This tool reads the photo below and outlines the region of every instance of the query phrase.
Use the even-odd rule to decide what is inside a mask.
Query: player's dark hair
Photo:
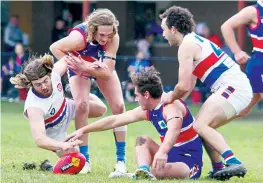
[[[146,67],[141,69],[140,72],[137,72],[132,75],[132,82],[135,87],[137,87],[139,93],[143,95],[147,90],[153,98],[155,99],[160,98],[163,92],[163,87],[161,79],[159,75],[161,74],[152,66],[150,67]]]
[[[193,16],[188,9],[176,6],[173,6],[168,9],[162,14],[160,16],[161,19],[167,18],[166,20],[166,24],[169,29],[171,29],[173,25],[180,33],[185,34],[193,32],[195,27],[195,23],[193,17]]]

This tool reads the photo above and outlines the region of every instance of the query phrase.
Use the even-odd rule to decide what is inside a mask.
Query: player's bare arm
[[[158,169],[156,170],[161,170],[165,165],[167,162],[168,157],[168,153],[174,145],[180,133],[180,131],[182,124],[183,117],[185,112],[185,108],[184,107],[179,101],[175,101],[175,102],[164,107],[164,117],[166,118],[167,124],[167,129],[168,129],[164,140],[159,149],[155,155],[152,167]]]
[[[113,38],[107,45],[107,47],[104,56],[103,63],[97,60],[95,62],[91,63],[85,61],[79,57],[71,56],[72,59],[68,62],[68,66],[74,71],[78,71],[82,74],[87,74],[92,76],[96,78],[107,79],[111,76],[111,74],[113,71],[115,66],[117,53],[119,46],[119,36],[117,33]]]
[[[67,64],[66,60],[68,59],[68,56],[65,55],[64,57],[59,60],[55,63],[53,68],[52,71],[57,73],[61,76],[62,76],[66,73],[67,69]]]
[[[58,59],[61,59],[65,54],[66,53],[72,51],[77,51],[82,50],[85,46],[86,41],[83,37],[81,33],[75,30],[73,30],[68,36],[59,40],[55,42],[50,46],[50,50],[54,56]]]
[[[192,76],[191,81],[192,85],[191,83],[192,88],[180,99],[184,101],[189,97],[189,96],[192,92],[192,91],[194,88],[196,84],[197,77],[193,75]]]
[[[221,29],[224,39],[231,50],[234,54],[235,55],[235,59],[241,64],[242,64],[246,63],[249,58],[250,58],[248,54],[243,51],[242,51],[237,42],[234,31],[235,29],[242,25],[252,25],[253,27],[256,26],[257,20],[257,12],[255,7],[250,6],[243,9],[238,13],[233,16],[224,23],[221,27]]]
[[[137,122],[142,120],[146,120],[146,112],[140,107],[138,107],[134,109],[123,113],[121,114],[109,116],[101,119],[86,126],[81,128],[75,132],[68,136],[67,140],[71,139],[71,141],[73,141],[77,139],[81,136],[86,133],[106,130],[111,129],[122,126],[127,125],[131,123]]]
[[[166,103],[172,103],[174,100],[179,99],[185,96],[188,92],[192,90],[194,86],[196,80],[192,73],[193,69],[193,63],[196,58],[196,54],[197,56],[200,51],[201,53],[201,49],[197,44],[190,42],[183,42],[179,48],[178,53],[179,68],[178,75],[178,84],[177,84],[172,92],[168,93],[167,98],[163,101]]]
[[[234,28],[235,29],[242,25],[247,25],[251,24],[252,25],[256,25],[257,17],[257,13],[256,8],[250,6],[241,10],[241,11],[230,18],[221,26],[221,30],[224,38],[227,44],[233,52],[234,54],[242,50],[240,48],[235,38]]]
[[[72,143],[72,144],[57,141],[50,138],[46,135],[45,130],[44,122],[43,113],[42,109],[35,107],[29,107],[26,111],[30,122],[30,126],[33,137],[38,147],[45,149],[54,151],[61,150],[67,150],[73,147],[74,144]],[[78,143],[80,142],[75,141],[74,143]],[[75,145],[79,145],[77,144],[75,144]]]

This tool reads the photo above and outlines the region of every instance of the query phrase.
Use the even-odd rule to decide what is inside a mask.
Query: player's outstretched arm
[[[85,47],[86,41],[83,37],[81,33],[75,30],[73,30],[68,36],[59,40],[55,42],[50,46],[50,50],[54,56],[58,59],[61,59],[65,54],[66,53],[72,51],[76,51],[81,50]]]
[[[251,6],[250,6],[243,9],[239,12],[230,18],[225,22],[223,24],[221,27],[221,31],[225,41],[231,50],[235,55],[242,51],[238,44],[236,39],[235,36],[234,30],[242,25],[248,25],[254,22],[254,20],[257,16],[257,12],[255,8]]]
[[[68,137],[66,141],[70,140],[73,141],[77,139],[81,136],[86,133],[106,130],[111,129],[122,126],[127,125],[131,123],[137,122],[142,120],[146,120],[146,112],[139,107],[136,108],[132,110],[128,111],[127,111],[121,114],[109,116],[101,119],[86,126],[81,128],[75,132],[74,132],[70,135]]]
[[[164,112],[164,117],[166,118],[167,124],[167,133],[166,133],[164,141],[155,155],[152,167],[158,169],[156,170],[161,170],[165,165],[167,163],[168,153],[174,145],[179,136],[183,118],[185,111],[185,109],[183,105],[177,101],[173,103],[166,106],[165,105]]]
[[[38,147],[45,149],[54,151],[61,150],[67,150],[82,143],[81,141],[75,141],[73,145],[73,143],[70,144],[66,142],[61,142],[54,140],[50,138],[46,135],[45,130],[44,122],[43,113],[42,109],[35,107],[29,107],[26,112],[30,122],[30,126],[33,137],[35,142]]]

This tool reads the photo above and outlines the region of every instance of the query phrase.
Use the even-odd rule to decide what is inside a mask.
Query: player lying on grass
[[[171,178],[184,179],[188,178],[195,179],[200,177],[202,168],[202,144],[200,138],[193,128],[194,119],[189,110],[183,101],[177,100],[170,104],[164,106],[161,102],[161,98],[163,91],[162,83],[158,72],[153,67],[142,69],[140,73],[135,73],[132,78],[132,81],[135,87],[136,100],[140,106],[134,109],[121,114],[109,116],[88,125],[78,130],[69,136],[68,140],[74,143],[85,133],[106,130],[136,122],[146,120],[151,121],[159,134],[161,139],[161,145],[159,145],[149,137],[145,136],[138,137],[136,141],[136,155],[138,168],[134,173],[133,178],[140,179]],[[152,168],[150,172],[150,167]]]
[[[68,55],[64,57],[55,64],[51,55],[46,54],[42,57],[31,57],[25,65],[20,73],[10,79],[11,83],[15,85],[18,88],[29,88],[24,107],[24,116],[29,119],[32,135],[38,147],[56,152],[59,157],[70,152],[79,151],[75,147],[83,142],[79,140],[72,142],[64,142],[67,135],[66,131],[71,120],[75,119],[75,106],[74,101],[65,97],[61,81],[61,76],[66,72]],[[103,115],[106,111],[106,107],[100,99],[91,93],[89,97],[90,102],[89,117],[98,117]]]

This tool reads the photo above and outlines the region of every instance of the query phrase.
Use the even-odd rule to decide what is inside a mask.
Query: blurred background
[[[100,1],[92,0],[89,1],[1,1],[1,92],[2,100],[7,100],[11,102],[25,100],[27,91],[14,89],[9,82],[9,78],[21,70],[21,66],[31,53],[36,53],[41,54],[49,52],[49,46],[54,42],[66,36],[67,30],[82,22],[88,14],[97,8],[108,8],[115,14],[120,23],[119,29],[120,39],[120,45],[117,58],[116,69],[122,84],[124,97],[127,102],[132,102],[134,99],[133,88],[129,77],[132,72],[138,71],[141,67],[154,66],[160,71],[164,86],[165,91],[172,90],[177,82],[177,72],[178,68],[177,55],[177,48],[170,48],[167,41],[163,39],[160,24],[159,14],[169,7],[173,5],[181,6],[187,8],[193,13],[196,24],[196,32],[214,42],[231,56],[233,56],[231,52],[225,44],[222,38],[220,27],[222,23],[242,8],[248,5],[255,3],[255,1],[212,1],[208,2],[202,1],[117,1],[113,2],[109,1]],[[199,104],[205,101],[210,94],[208,89],[199,82],[197,82],[196,87],[188,99],[188,103]],[[245,27],[241,27],[237,32],[238,41],[245,51],[250,54],[252,49],[252,45]],[[93,92],[101,96],[95,86]],[[64,83],[67,84],[67,76],[64,76]],[[242,65],[242,70],[246,67]],[[258,107],[262,107],[261,102]]]

